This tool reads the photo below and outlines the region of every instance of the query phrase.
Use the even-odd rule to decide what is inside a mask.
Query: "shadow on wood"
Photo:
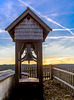
[[[33,82],[35,83],[32,82],[28,83],[30,82],[25,82],[24,84],[23,82],[21,83],[16,87],[14,88],[11,95],[10,96],[9,100],[43,100],[43,86],[40,84],[36,82],[37,83]]]

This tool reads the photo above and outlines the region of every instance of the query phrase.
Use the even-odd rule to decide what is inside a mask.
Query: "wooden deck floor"
[[[19,79],[19,82],[39,82],[39,79],[35,78],[23,78]]]
[[[11,96],[10,94],[10,99],[8,100],[43,100],[43,90],[42,86],[39,81],[39,79],[35,78],[31,78],[21,77],[23,78],[19,79],[19,83],[13,90]]]

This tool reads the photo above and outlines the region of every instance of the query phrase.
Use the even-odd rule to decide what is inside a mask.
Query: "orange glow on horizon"
[[[56,57],[54,58],[47,58],[43,59],[43,65],[56,64],[74,64],[74,57]],[[4,59],[6,60],[0,60],[0,65],[7,64],[15,64],[15,60],[13,59],[6,59],[8,60]],[[36,62],[32,61],[31,60],[30,64],[36,64]],[[28,64],[28,62],[26,61],[21,64]]]

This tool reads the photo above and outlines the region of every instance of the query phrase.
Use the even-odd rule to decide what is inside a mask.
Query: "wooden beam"
[[[39,78],[39,72],[38,61],[38,42],[35,42],[35,44],[34,42],[32,46],[34,51],[37,56],[37,78]]]
[[[37,78],[39,78],[39,72],[38,61],[38,53],[37,55]]]
[[[17,85],[19,82],[19,77],[18,64],[18,49],[19,45],[17,41],[15,43],[15,84]]]
[[[19,50],[18,55],[18,64],[19,74],[19,78],[21,78],[21,52]]]
[[[21,52],[21,56],[23,53],[25,48],[25,44],[24,42]]]
[[[23,43],[19,42],[21,41],[16,41],[15,44],[15,81],[17,85],[19,82],[19,78],[21,78],[21,52]]]
[[[40,89],[41,97],[40,99],[43,100],[43,71],[42,58],[42,41],[38,43],[38,71],[39,81],[41,85],[41,91]]]
[[[38,69],[39,79],[40,83],[43,83],[43,71],[42,58],[42,42],[39,42],[38,45]]]

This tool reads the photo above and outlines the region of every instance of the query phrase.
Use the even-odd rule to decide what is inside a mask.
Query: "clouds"
[[[7,31],[4,30],[0,29],[0,33],[3,33]]]
[[[49,36],[45,43],[43,45],[43,52],[44,58],[48,58],[55,57],[55,58],[58,57],[62,58],[60,57],[73,57],[74,55],[74,44],[73,46],[74,42],[74,37],[70,36],[72,37],[68,36],[61,36],[55,37],[51,36],[53,37]]]
[[[9,46],[1,46],[0,44],[0,64],[10,64],[14,63],[15,59],[14,61],[15,57],[14,59],[15,50],[14,52],[15,47],[9,44]]]
[[[74,36],[48,36],[47,39],[74,39]]]
[[[50,57],[52,58],[47,58],[43,60],[43,63],[48,65],[49,64],[74,64],[74,57]]]
[[[53,31],[66,31],[67,29],[53,29]],[[74,30],[74,28],[69,29],[70,31],[73,30]]]
[[[0,46],[1,44],[1,40],[11,40],[11,37],[10,37],[8,32],[4,30],[0,29]],[[6,42],[5,41],[5,43],[6,43]]]
[[[28,6],[29,7],[39,15],[44,18],[50,22],[54,23],[55,24],[68,31],[73,35],[74,35],[74,33],[69,29],[65,27],[57,22],[46,16],[41,14],[41,13],[31,6],[25,2],[21,0],[17,0],[19,1],[26,6]]]
[[[67,2],[67,0],[62,1],[60,0],[58,3],[58,0],[54,1],[56,0],[36,0],[6,0],[1,2],[4,2],[0,4],[0,53],[0,64],[1,62],[3,63],[14,62],[14,47],[13,49],[14,44],[12,42],[11,38],[8,33],[3,30],[20,15],[26,8],[26,6],[30,7],[37,15],[39,15],[43,21],[50,26],[53,30],[48,36],[45,43],[43,43],[43,53],[46,63],[52,62],[57,63],[55,62],[60,63],[58,62],[62,63],[69,62],[71,58],[71,62],[72,61],[74,60],[72,57],[74,57],[74,35],[74,28],[72,28],[74,25],[74,21],[73,23],[74,16],[70,16],[74,13],[74,5],[73,0]],[[3,57],[5,60],[5,62],[2,61]]]
[[[4,40],[8,39],[6,40],[11,40],[11,38],[7,37],[4,37],[0,38],[0,39]]]
[[[54,16],[55,17],[63,15],[69,15],[74,14],[74,12],[71,11],[69,12],[58,13],[55,13],[47,14],[47,16]]]
[[[13,21],[19,16],[17,15],[21,13],[20,12],[19,13],[20,9],[19,10],[18,12],[18,8],[20,8],[20,7],[20,5],[22,9],[22,6],[19,4],[18,4],[17,0],[15,3],[15,0],[5,0],[5,2],[3,2],[2,6],[0,3],[0,29],[4,29]]]

